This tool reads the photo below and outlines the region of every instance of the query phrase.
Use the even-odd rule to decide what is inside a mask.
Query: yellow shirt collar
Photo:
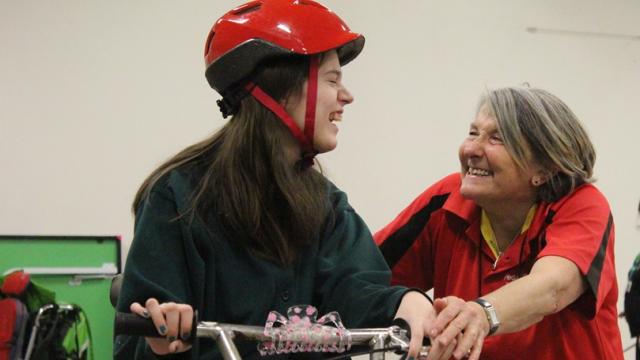
[[[480,226],[482,235],[485,241],[491,250],[496,259],[500,256],[500,252],[498,246],[490,221],[485,211],[482,209],[481,216],[481,222]],[[526,217],[521,229],[520,234],[526,232],[529,228],[533,220],[534,215],[537,208],[537,204],[534,204],[529,210]]]

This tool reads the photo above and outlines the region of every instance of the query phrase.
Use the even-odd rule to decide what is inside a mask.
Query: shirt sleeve
[[[614,244],[614,226],[609,204],[601,193],[594,187],[590,185],[584,185],[566,198],[560,201],[557,206],[551,207],[554,212],[552,220],[546,230],[545,237],[546,245],[537,258],[548,256],[557,256],[565,258],[575,263],[579,269],[588,288],[587,292],[575,304],[590,318],[595,315],[616,284],[614,258],[613,252]]]
[[[320,298],[321,312],[338,311],[346,327],[371,327],[388,326],[396,313],[401,298],[408,289],[401,287],[390,287],[390,271],[374,242],[369,230],[363,221],[349,205],[344,193],[334,190],[334,218],[321,241],[316,278],[316,296]]]
[[[189,278],[182,233],[175,202],[170,189],[166,188],[152,191],[136,212],[136,222],[133,241],[128,254],[121,291],[118,299],[117,310],[121,312],[129,312],[130,303],[137,302],[144,304],[149,297],[155,298],[161,303],[170,301],[178,303],[185,303],[192,304],[189,287]],[[165,356],[156,356],[146,344],[145,338],[141,337],[120,335],[116,338],[114,346],[114,359],[165,359]],[[192,350],[181,354],[171,355],[170,359],[192,359]]]
[[[428,225],[432,215],[443,207],[453,189],[459,186],[459,174],[452,174],[433,185],[429,187],[422,193],[390,223],[374,235],[375,241],[378,245],[387,263],[393,271],[392,284],[401,284],[406,286],[419,288],[427,290],[433,287],[433,266],[432,255],[434,246],[429,232]]]

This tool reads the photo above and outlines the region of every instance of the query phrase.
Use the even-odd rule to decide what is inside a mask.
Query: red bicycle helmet
[[[317,89],[317,79],[318,57],[312,56],[331,50],[336,49],[340,63],[344,65],[354,59],[361,51],[364,45],[364,37],[351,31],[347,25],[333,12],[317,2],[310,0],[256,0],[237,7],[224,15],[216,21],[208,36],[205,47],[206,77],[211,87],[224,97],[218,103],[224,117],[234,113],[241,99],[248,93],[279,117],[301,145],[303,162],[307,166],[313,163],[313,159],[317,152],[313,146]],[[263,60],[274,57],[294,54],[310,56],[304,133],[282,106],[251,81],[250,76]]]
[[[241,86],[261,61],[270,57],[290,54],[313,55],[337,48],[339,58],[342,65],[354,59],[361,51],[364,45],[364,37],[351,31],[347,25],[331,10],[312,0],[256,0],[237,7],[223,15],[213,26],[208,36],[205,47],[206,77],[211,87],[225,97],[229,89]]]

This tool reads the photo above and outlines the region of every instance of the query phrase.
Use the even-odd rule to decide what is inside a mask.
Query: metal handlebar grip
[[[116,319],[113,328],[114,335],[128,335],[152,337],[165,337],[158,333],[158,330],[151,319],[146,319],[138,315],[118,312],[116,315]]]
[[[115,317],[114,330],[114,334],[119,335],[127,335],[151,337],[164,337],[159,334],[152,320],[144,318],[136,314],[117,312]]]
[[[164,336],[158,333],[157,329],[151,319],[147,319],[135,314],[127,313],[117,312],[115,316],[114,327],[114,335],[127,335],[162,338]],[[183,341],[191,342],[196,333],[197,325],[197,314],[194,314],[192,329],[191,334],[193,335],[188,339],[183,339]]]

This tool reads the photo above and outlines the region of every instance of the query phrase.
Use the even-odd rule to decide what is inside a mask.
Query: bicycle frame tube
[[[237,337],[241,337],[250,340],[264,341],[269,338],[263,334],[263,329],[255,326],[235,325],[219,324],[215,322],[201,322],[197,327],[197,337],[208,337],[214,339],[216,342],[219,350],[225,360],[241,360],[241,357],[233,340]]]

